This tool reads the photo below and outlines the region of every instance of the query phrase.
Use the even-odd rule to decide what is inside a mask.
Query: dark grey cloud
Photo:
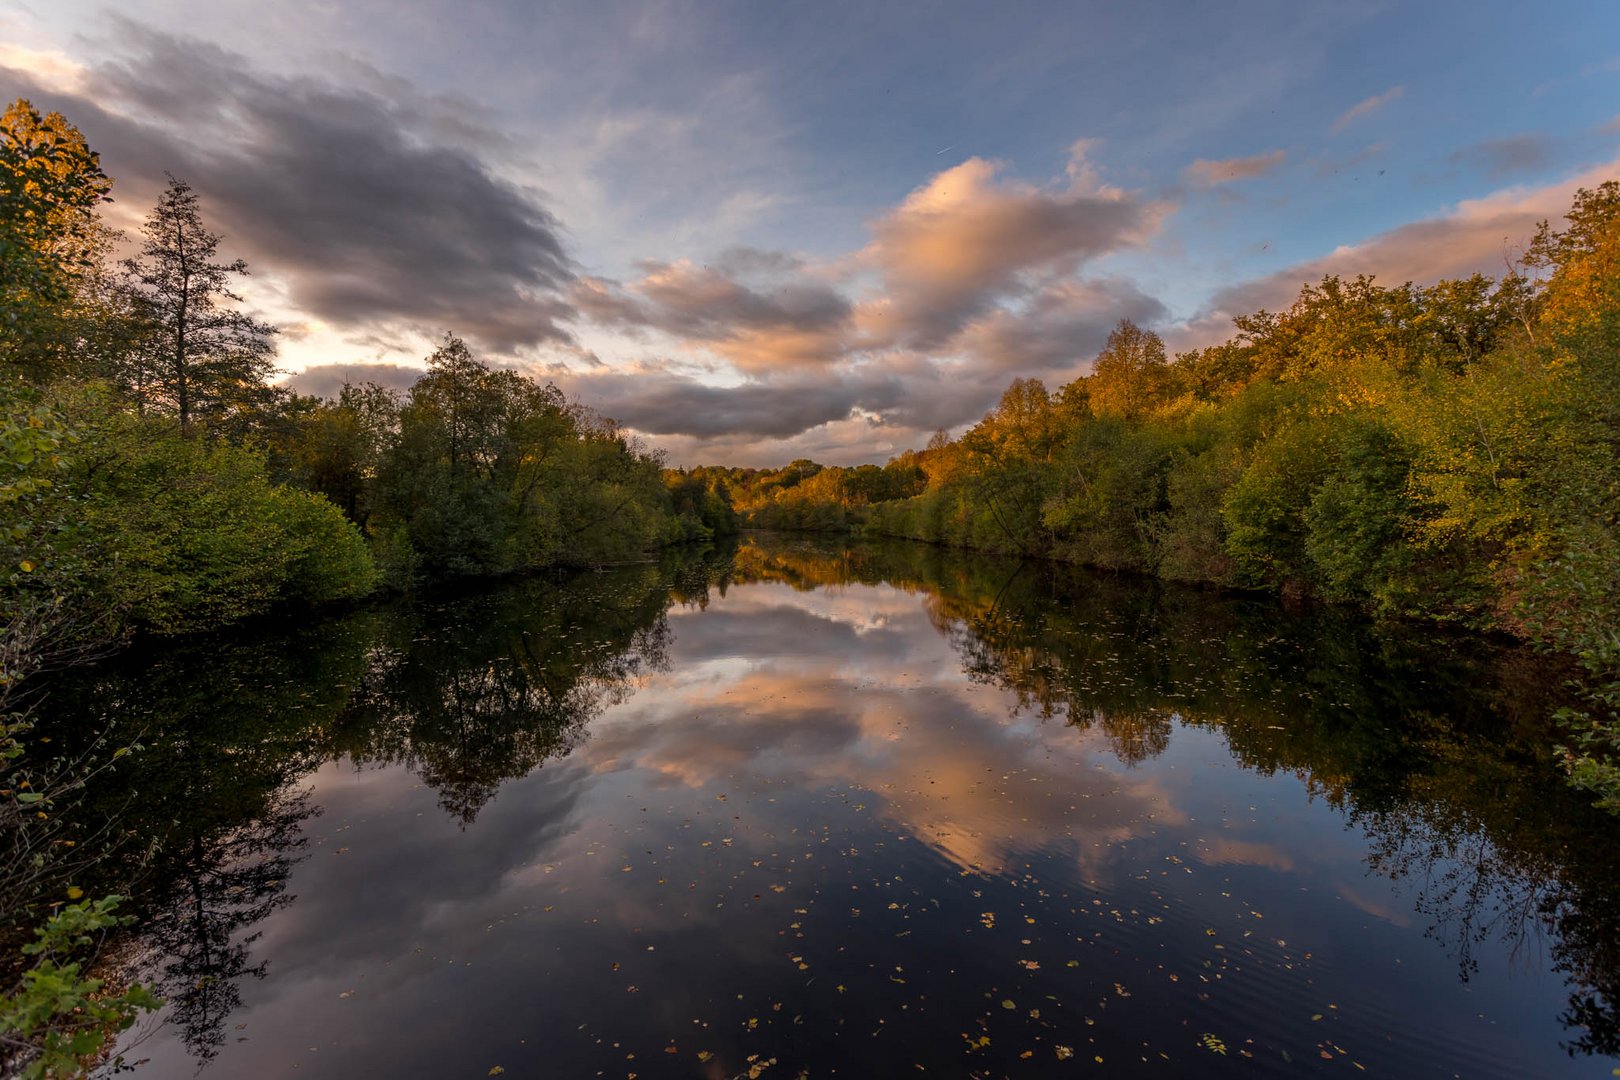
[[[346,384],[372,383],[403,392],[409,389],[424,372],[423,368],[387,363],[354,363],[313,365],[288,377],[283,383],[299,393],[334,400]]]
[[[879,410],[894,406],[905,393],[901,380],[887,376],[753,381],[726,387],[709,386],[689,377],[666,371],[627,371],[608,369],[586,374],[548,372],[560,385],[619,422],[647,435],[684,435],[702,439],[739,436],[763,439],[790,437],[826,423],[846,419],[856,407]]]
[[[1497,180],[1542,170],[1553,164],[1557,142],[1552,137],[1538,133],[1527,133],[1508,137],[1486,140],[1451,153],[1446,160],[1453,164],[1481,169],[1488,180]]]
[[[19,71],[6,73],[41,105],[62,110],[100,151],[122,202],[149,206],[170,171],[198,189],[209,226],[227,235],[226,249],[284,281],[293,305],[344,329],[407,324],[430,330],[450,328],[488,349],[506,351],[572,337],[559,323],[572,312],[562,294],[576,275],[557,221],[532,193],[498,177],[474,145],[497,140],[481,128],[476,112],[458,123],[453,103],[413,93],[398,79],[387,81],[387,96],[366,87],[258,73],[245,58],[205,43],[164,35],[121,21],[122,54],[89,70],[84,97],[50,92]]]

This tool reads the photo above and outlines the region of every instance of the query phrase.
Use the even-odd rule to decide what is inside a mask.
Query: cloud
[[[716,368],[691,375],[673,370],[668,360],[580,372],[550,367],[546,376],[685,459],[761,463],[805,455],[833,463],[865,461],[920,444],[937,428],[953,428],[981,417],[1016,375],[1064,381],[1079,374],[1121,316],[1149,322],[1164,316],[1164,306],[1122,277],[1081,277],[1084,264],[1142,241],[1157,228],[1168,206],[1101,183],[1079,143],[1063,176],[1045,187],[1006,178],[997,164],[976,158],[942,171],[870,223],[871,241],[847,256],[816,262],[785,252],[734,247],[709,260],[644,261],[638,278],[623,283],[589,275],[575,281],[568,297],[580,320],[686,357],[700,369],[706,356],[739,376],[730,385],[714,386]]]
[[[882,409],[894,404],[902,390],[898,380],[884,378],[786,378],[718,387],[652,364],[639,369],[608,368],[582,373],[551,369],[542,373],[599,411],[645,435],[683,435],[699,439],[724,438],[777,439],[793,436],[830,422],[847,418],[858,405]]]
[[[644,276],[626,286],[597,277],[577,281],[570,298],[580,313],[601,325],[655,330],[708,347],[746,372],[806,364],[825,364],[839,358],[847,347],[852,308],[848,299],[827,284],[806,278],[798,261],[789,256],[743,249],[727,253],[714,264],[700,265],[688,260],[643,262]],[[750,284],[744,277],[762,278],[764,283]]]
[[[1458,150],[1449,155],[1447,160],[1453,164],[1477,167],[1482,169],[1487,179],[1498,180],[1514,175],[1542,170],[1552,163],[1556,142],[1549,136],[1538,133],[1528,133],[1508,137],[1486,140]]]
[[[1164,318],[1165,306],[1124,279],[1064,280],[1047,285],[1016,307],[994,307],[962,328],[934,354],[898,349],[849,353],[823,368],[765,367],[735,385],[716,386],[652,362],[630,370],[606,367],[583,372],[551,367],[542,372],[610,416],[678,452],[681,460],[724,460],[730,463],[766,463],[807,455],[833,464],[863,461],[922,444],[935,429],[956,427],[981,417],[1015,376],[1041,377],[1053,387],[1082,373],[1120,317],[1149,323]]]
[[[1183,180],[1194,187],[1207,188],[1262,176],[1270,172],[1283,162],[1287,152],[1279,149],[1266,153],[1245,157],[1222,159],[1198,159],[1183,169],[1182,174]]]
[[[282,383],[299,393],[335,400],[345,384],[373,383],[400,391],[407,391],[424,372],[424,368],[388,363],[315,364],[291,375]]]
[[[1156,230],[1168,207],[1100,183],[1084,159],[1084,143],[1077,145],[1065,186],[1045,189],[999,178],[999,165],[976,157],[941,173],[871,224],[872,239],[857,261],[879,273],[882,294],[857,310],[857,323],[874,344],[923,349],[939,347],[973,318],[986,313],[999,298],[1027,293],[1033,279],[1073,275],[1085,262],[1143,241]]]
[[[54,50],[36,50],[9,43],[0,43],[0,68],[24,73],[43,87],[56,91],[70,93],[82,93],[85,89],[85,68],[62,52]]]
[[[1620,135],[1620,114],[1600,126],[1597,130],[1599,134],[1608,135]]]
[[[1331,129],[1333,134],[1337,135],[1354,122],[1376,112],[1388,104],[1402,97],[1405,91],[1405,86],[1397,85],[1383,92],[1364,99],[1343,112],[1334,122]]]
[[[1046,181],[1015,178],[1004,164],[974,158],[943,170],[869,222],[866,242],[844,255],[813,260],[793,253],[734,247],[709,256],[645,259],[620,280],[581,270],[543,198],[509,179],[516,149],[487,111],[352,61],[315,75],[269,74],[224,48],[119,22],[117,51],[71,71],[13,50],[19,82],[79,124],[118,182],[116,213],[136,223],[170,170],[200,191],[206,220],[254,270],[248,296],[285,325],[287,349],[309,366],[288,381],[299,391],[333,397],[347,380],[406,388],[418,374],[407,358],[446,329],[464,336],[482,356],[499,363],[521,362],[638,432],[698,459],[760,461],[802,451],[842,463],[885,456],[982,415],[1016,374],[1058,381],[1079,372],[1118,318],[1160,319],[1164,308],[1124,279],[1086,274],[1091,263],[1152,237],[1169,204],[1105,183],[1087,157],[1094,143],[1075,143],[1065,170]],[[775,208],[780,195],[741,186],[717,213],[743,220]],[[333,341],[358,362],[330,363]]]
[[[479,126],[477,110],[416,92],[400,80],[389,80],[385,93],[312,79],[261,74],[246,58],[198,41],[159,34],[125,21],[119,23],[125,54],[85,69],[82,93],[59,92],[17,70],[13,81],[36,88],[39,104],[64,111],[84,132],[117,182],[120,204],[151,205],[168,170],[188,181],[201,194],[206,222],[297,310],[345,328],[451,328],[487,348],[506,351],[570,338],[559,323],[570,312],[562,294],[576,275],[558,223],[534,194],[500,178],[475,145],[499,140]]]
[[[1011,371],[1072,372],[1099,352],[1110,330],[1124,317],[1143,324],[1161,321],[1167,313],[1165,306],[1127,280],[1113,278],[1090,281],[1066,280],[1044,289],[1017,311],[1000,307],[964,328],[952,344],[963,353],[977,360],[1000,377]]]
[[[1543,220],[1559,220],[1570,206],[1577,188],[1592,188],[1620,174],[1620,158],[1548,185],[1532,188],[1510,187],[1478,199],[1462,201],[1446,214],[1410,223],[1266,276],[1217,291],[1205,312],[1165,337],[1173,348],[1187,348],[1222,341],[1231,335],[1231,317],[1262,309],[1281,310],[1291,305],[1302,285],[1318,281],[1325,275],[1374,275],[1385,284],[1424,283],[1482,273],[1499,276]]]

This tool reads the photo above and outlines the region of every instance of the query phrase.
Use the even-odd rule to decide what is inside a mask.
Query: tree
[[[56,112],[42,116],[27,100],[18,99],[0,115],[0,312],[0,354],[39,379],[37,344],[49,335],[54,313],[71,296],[77,278],[95,264],[99,224],[95,208],[106,198],[111,185],[81,133]]]
[[[1161,339],[1151,331],[1144,331],[1128,319],[1122,321],[1111,331],[1103,349],[1096,358],[1092,375],[1088,381],[1091,409],[1099,415],[1111,414],[1133,419],[1145,414],[1163,393],[1168,384],[1166,353]]]
[[[138,403],[172,410],[185,431],[199,413],[220,413],[255,389],[262,389],[273,371],[274,328],[225,303],[240,303],[242,298],[230,288],[231,276],[248,273],[243,260],[216,262],[221,236],[205,230],[196,195],[188,184],[171,176],[169,185],[143,227],[145,241],[138,257],[124,261],[125,269],[142,314],[154,326],[151,348],[136,351],[126,380]]]

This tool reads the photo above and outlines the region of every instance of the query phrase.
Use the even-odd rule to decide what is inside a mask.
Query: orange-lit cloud
[[[876,345],[925,349],[939,347],[971,319],[988,311],[999,297],[1024,293],[1034,281],[1073,275],[1083,263],[1144,241],[1156,230],[1168,207],[1101,182],[1084,160],[1085,145],[1077,144],[1064,185],[1046,188],[1002,178],[998,164],[975,157],[940,173],[870,225],[873,239],[857,256],[859,263],[878,272],[881,284],[880,294],[859,306],[856,317],[866,337]]]
[[[1405,92],[1405,86],[1397,85],[1360,101],[1347,109],[1337,117],[1332,126],[1332,134],[1338,134],[1355,122],[1377,112],[1387,105],[1401,98]]]
[[[1478,199],[1465,200],[1444,215],[1408,224],[1264,277],[1217,291],[1208,310],[1168,337],[1178,347],[1212,343],[1231,335],[1231,317],[1261,309],[1280,310],[1293,302],[1303,284],[1317,282],[1325,275],[1374,275],[1384,284],[1426,283],[1478,273],[1501,275],[1518,257],[1542,220],[1558,220],[1570,205],[1577,189],[1594,187],[1620,173],[1620,159],[1615,159],[1553,184],[1532,188],[1512,187]]]
[[[1184,181],[1195,187],[1208,188],[1262,176],[1272,171],[1286,159],[1286,151],[1279,149],[1270,152],[1251,156],[1222,159],[1198,159],[1183,169],[1182,174]]]

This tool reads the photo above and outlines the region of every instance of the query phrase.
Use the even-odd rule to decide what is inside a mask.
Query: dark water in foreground
[[[95,888],[132,891],[143,915],[146,972],[172,1004],[128,1051],[141,1076],[278,1077],[1188,1076],[1609,1077],[1616,1066],[1620,950],[1620,841],[1533,754],[1547,687],[1526,655],[1381,634],[1332,614],[1287,615],[1272,604],[901,546],[842,548],[763,536],[727,553],[360,613],[274,636],[237,636],[132,657],[54,691],[50,708],[81,726],[87,713],[146,730],[145,750],[98,789],[91,817],[117,812],[131,842]]]

